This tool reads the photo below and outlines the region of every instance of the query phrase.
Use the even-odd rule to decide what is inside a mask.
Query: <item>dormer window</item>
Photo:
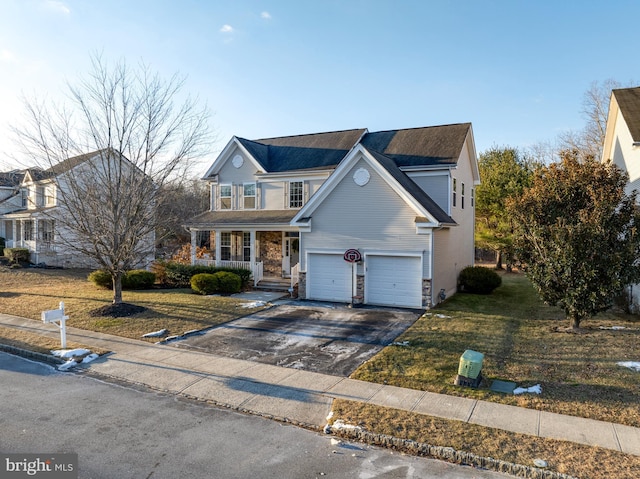
[[[26,208],[28,205],[28,191],[26,188],[22,188],[21,191],[21,205]]]
[[[291,181],[289,184],[289,208],[300,208],[303,206],[304,194],[304,185],[302,181]]]
[[[232,186],[228,184],[219,186],[220,204],[220,209],[232,209]]]

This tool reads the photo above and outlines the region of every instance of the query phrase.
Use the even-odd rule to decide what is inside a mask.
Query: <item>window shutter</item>
[[[289,209],[290,208],[289,195],[289,182],[285,180],[283,189],[284,191],[284,200],[283,198],[284,203],[284,207],[285,209]]]
[[[303,205],[307,203],[309,196],[309,185],[308,181],[303,181]]]
[[[261,187],[260,183],[256,181],[255,192],[255,203],[256,201],[255,208],[257,209],[261,209]]]
[[[238,209],[244,209],[244,184],[241,184],[237,186],[238,190]]]

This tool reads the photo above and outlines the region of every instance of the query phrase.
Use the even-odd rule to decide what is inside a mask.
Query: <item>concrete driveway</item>
[[[418,319],[420,312],[387,308],[348,308],[342,305],[298,301],[280,305],[240,319],[215,327],[203,335],[191,337],[173,344],[179,347],[190,348],[230,357],[261,362],[269,364],[312,371],[339,376],[348,376],[359,366],[389,344]]]

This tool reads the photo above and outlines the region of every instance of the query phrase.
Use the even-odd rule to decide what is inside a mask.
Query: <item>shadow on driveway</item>
[[[191,337],[173,344],[179,347],[196,349],[219,355],[340,376],[348,376],[363,363],[389,344],[417,320],[422,312],[387,308],[372,308],[368,307],[351,309],[339,304],[298,301],[277,306],[243,318],[213,328],[204,335]]]

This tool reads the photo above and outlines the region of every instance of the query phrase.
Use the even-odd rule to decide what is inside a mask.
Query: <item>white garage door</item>
[[[370,304],[418,308],[422,308],[422,262],[420,257],[408,256],[386,256],[370,255],[366,257],[365,301]]]
[[[314,253],[308,255],[307,274],[307,298],[311,299],[341,302],[351,302],[352,296],[352,269],[351,264],[344,261],[343,255],[333,254],[324,254]]]

